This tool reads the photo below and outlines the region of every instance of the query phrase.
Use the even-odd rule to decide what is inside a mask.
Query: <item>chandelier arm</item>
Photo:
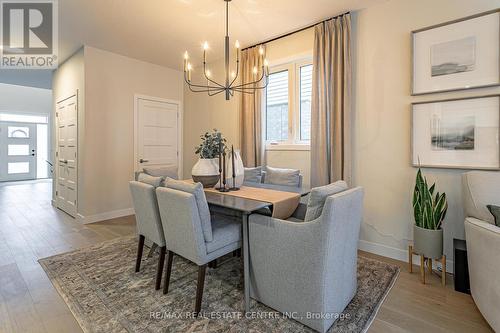
[[[206,73],[206,62],[203,62],[203,71],[204,75],[207,80],[208,81],[216,85],[221,88],[225,88],[224,86],[215,81],[210,79]]]
[[[220,91],[224,91],[224,89],[218,88],[214,88],[199,86],[195,86],[188,84],[188,88],[193,92],[205,92]],[[195,88],[199,88],[197,89],[193,89],[193,87]]]
[[[213,96],[217,95],[225,91],[226,90],[220,90],[215,93],[212,93],[212,95],[209,91],[208,93],[208,96],[212,97]]]
[[[240,93],[253,95],[255,94],[255,90],[253,91],[243,91],[236,89],[235,90],[235,91]]]
[[[263,65],[263,70],[260,78],[257,80],[250,82],[238,85],[233,88],[236,88],[247,87],[247,86],[255,84],[263,80],[265,74],[265,70]],[[269,75],[266,75],[266,79],[268,76]]]
[[[190,82],[187,80],[185,80],[186,84],[190,87],[205,89],[212,90],[223,90],[226,88],[222,87],[213,87],[206,85],[194,84]]]

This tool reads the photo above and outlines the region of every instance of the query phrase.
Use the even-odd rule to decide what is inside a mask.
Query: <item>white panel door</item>
[[[75,218],[77,211],[77,167],[78,163],[77,148],[78,125],[77,120],[78,109],[77,106],[77,96],[75,95],[57,103],[56,118],[56,136],[57,140],[56,163],[56,206]]]
[[[140,170],[146,166],[170,166],[174,165],[179,167],[179,144],[178,140],[179,128],[179,104],[143,99],[138,99],[137,103],[136,134],[136,170]]]
[[[28,180],[36,178],[36,165],[37,161],[36,156],[36,124],[31,123],[13,122],[0,122],[0,181],[9,181]]]

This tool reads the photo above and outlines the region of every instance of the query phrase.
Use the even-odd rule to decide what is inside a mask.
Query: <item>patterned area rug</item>
[[[243,279],[241,258],[229,256],[221,259],[217,269],[208,269],[204,289],[201,318],[193,318],[197,273],[197,266],[177,256],[174,259],[169,294],[163,295],[161,291],[154,291],[155,272],[157,263],[157,255],[143,260],[140,273],[134,273],[137,242],[134,238],[122,238],[87,248],[38,260],[54,285],[70,308],[82,328],[86,332],[291,332],[312,332],[312,330],[293,320],[283,316],[263,305],[252,300],[251,316],[246,317],[240,312],[243,308]],[[340,317],[328,332],[363,332],[368,328],[387,294],[392,287],[399,273],[399,267],[363,257],[358,257],[358,292]]]

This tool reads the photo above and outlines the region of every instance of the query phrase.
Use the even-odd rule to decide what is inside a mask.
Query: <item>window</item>
[[[312,65],[310,60],[308,61],[299,61],[290,63],[280,66],[273,67],[269,76],[269,82],[266,93],[265,123],[267,148],[269,149],[273,146],[284,146],[284,145],[304,148],[309,146],[310,138],[311,114],[312,72]]]

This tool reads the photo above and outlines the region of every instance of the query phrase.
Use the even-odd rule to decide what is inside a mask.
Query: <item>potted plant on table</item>
[[[420,167],[416,177],[416,183],[413,196],[413,205],[415,222],[414,229],[414,248],[415,252],[425,257],[434,259],[442,257],[443,251],[443,235],[442,224],[447,212],[448,206],[446,194],[437,192],[435,183],[429,187],[426,178],[422,176]]]
[[[214,129],[211,133],[207,132],[203,135],[201,135],[201,144],[195,148],[195,154],[199,155],[199,159],[192,169],[192,177],[195,182],[200,182],[205,188],[214,187],[220,179],[218,157],[220,152],[225,150],[227,141],[217,129]]]

